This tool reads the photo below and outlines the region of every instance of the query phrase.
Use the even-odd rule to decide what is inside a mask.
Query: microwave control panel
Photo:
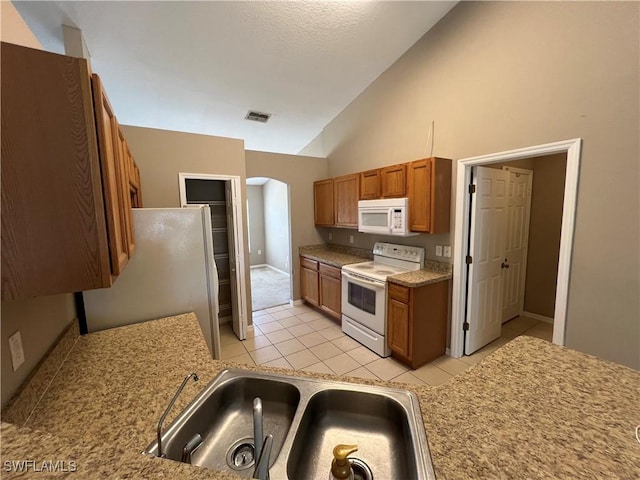
[[[401,209],[393,209],[392,212],[392,229],[395,230],[402,230],[403,228],[404,221],[403,210]]]

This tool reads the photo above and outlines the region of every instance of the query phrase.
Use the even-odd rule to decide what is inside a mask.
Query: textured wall
[[[325,128],[321,139],[317,139],[308,147],[317,155],[319,144],[329,161],[329,176],[334,176],[423,157],[431,151],[428,132],[431,122],[435,121],[433,154],[458,159],[579,137],[583,139],[566,329],[566,345],[604,358],[640,368],[640,225],[638,184],[640,79],[639,2],[461,2],[373,83]]]
[[[250,265],[259,265],[266,263],[265,242],[265,227],[264,223],[265,217],[263,197],[263,185],[247,185],[248,218],[249,228],[248,232],[250,243]]]
[[[286,273],[290,273],[290,252],[289,201],[288,188],[286,184],[277,180],[270,180],[265,183],[263,188],[264,210],[266,257],[266,263]]]

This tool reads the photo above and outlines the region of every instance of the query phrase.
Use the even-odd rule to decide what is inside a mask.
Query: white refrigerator
[[[93,332],[194,311],[213,358],[220,359],[220,342],[218,318],[218,276],[214,259],[210,209],[208,205],[199,205],[187,208],[146,208],[133,210],[133,222],[135,237],[135,252],[125,268],[110,288],[92,290],[83,292],[86,320],[89,333]]]

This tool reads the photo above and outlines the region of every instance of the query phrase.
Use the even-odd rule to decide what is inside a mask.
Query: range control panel
[[[424,248],[411,246],[393,244],[381,242],[376,242],[374,246],[373,253],[375,255],[402,260],[423,264],[425,255]]]

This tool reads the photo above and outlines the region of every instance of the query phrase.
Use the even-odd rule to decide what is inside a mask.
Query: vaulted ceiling
[[[245,139],[246,149],[296,154],[321,132],[328,123],[449,11],[458,2],[407,1],[350,1],[338,2],[316,1],[225,1],[41,2],[19,1],[14,4],[45,49],[64,54],[62,24],[80,28],[91,56],[92,69],[101,76],[120,122],[124,124]],[[245,120],[248,109],[273,115],[266,124]]]

